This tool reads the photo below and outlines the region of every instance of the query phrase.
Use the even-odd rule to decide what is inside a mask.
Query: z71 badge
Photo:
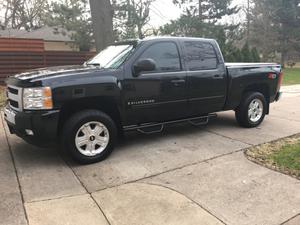
[[[130,106],[135,105],[139,105],[148,104],[155,103],[155,100],[142,100],[138,101],[134,101],[128,102],[129,107]]]

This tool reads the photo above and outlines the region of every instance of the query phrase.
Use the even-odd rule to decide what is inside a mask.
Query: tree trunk
[[[144,37],[144,35],[142,31],[142,25],[138,24],[137,26],[138,30],[138,33],[139,39],[143,39]]]
[[[89,0],[90,4],[92,18],[93,26],[94,36],[97,52],[99,52],[113,42],[113,11],[112,6],[110,2],[110,0]]]
[[[282,68],[285,68],[286,57],[286,53],[287,52],[283,51],[281,53],[281,64]]]

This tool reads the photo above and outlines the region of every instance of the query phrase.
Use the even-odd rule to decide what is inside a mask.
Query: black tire
[[[249,92],[244,95],[240,104],[236,110],[235,109],[235,113],[236,119],[239,125],[246,128],[253,128],[259,126],[263,121],[265,117],[267,109],[267,103],[265,98],[263,94],[258,92]],[[263,107],[262,112],[262,114],[259,120],[255,121],[255,122],[251,120],[248,111],[251,103],[256,100],[256,99],[261,101]]]
[[[106,114],[100,111],[96,110],[85,110],[79,112],[75,114],[70,118],[68,119],[64,125],[61,140],[62,145],[63,149],[70,153],[73,159],[79,163],[84,164],[89,164],[99,162],[105,160],[111,153],[114,147],[117,135],[117,129],[115,124],[113,120]],[[109,141],[107,145],[104,150],[100,153],[96,155],[92,156],[88,156],[81,153],[77,147],[75,141],[77,133],[81,127],[90,122],[99,122],[104,125],[107,129],[109,136]]]

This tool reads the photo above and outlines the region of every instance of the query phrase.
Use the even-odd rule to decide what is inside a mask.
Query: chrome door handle
[[[221,75],[215,75],[214,74],[213,79],[222,79],[225,78]]]
[[[171,83],[176,87],[183,86],[181,84],[185,83],[187,81],[183,79],[174,79],[176,80],[172,80]]]

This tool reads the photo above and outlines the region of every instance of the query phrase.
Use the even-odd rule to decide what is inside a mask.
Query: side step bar
[[[217,114],[210,114],[206,116],[204,116],[196,117],[178,120],[170,121],[159,123],[150,123],[139,125],[127,126],[123,127],[124,131],[137,131],[144,134],[149,134],[158,133],[162,132],[165,126],[165,125],[172,124],[187,122],[195,126],[202,126],[208,124],[209,120],[217,117]]]

